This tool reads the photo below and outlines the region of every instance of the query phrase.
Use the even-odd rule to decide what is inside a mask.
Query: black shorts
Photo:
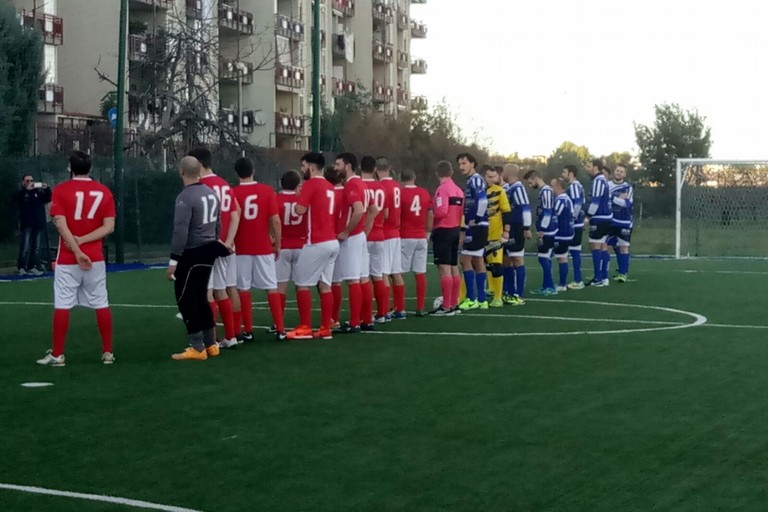
[[[458,265],[458,254],[460,230],[457,226],[457,228],[437,228],[433,230],[432,237],[434,261],[435,265],[449,265],[454,266]]]
[[[555,239],[554,244],[553,250],[554,254],[560,256],[568,254],[569,248],[572,244],[572,240],[561,240]]]
[[[510,237],[508,242],[505,246],[506,253],[517,253],[524,251],[526,239],[525,238],[525,231],[522,224],[513,224],[510,225]]]
[[[555,245],[555,240],[554,236],[545,236],[540,240],[538,242],[538,246],[537,253],[540,255],[545,254],[549,255],[554,247]]]
[[[471,226],[466,230],[464,241],[463,250],[472,251],[484,250],[488,242],[488,226]]]
[[[602,223],[590,223],[589,232],[589,239],[591,243],[593,239],[594,240],[601,240],[609,235],[611,224],[604,222]]]
[[[570,247],[577,248],[575,247],[581,248],[582,245],[583,227],[578,227],[574,228],[574,236],[570,244]]]
[[[623,226],[611,225],[609,232],[609,238],[615,238],[615,240],[621,240],[628,243],[631,241],[632,228]]]

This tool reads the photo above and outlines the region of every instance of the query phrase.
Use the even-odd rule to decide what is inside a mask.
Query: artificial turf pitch
[[[3,327],[0,412],[0,483],[121,497],[208,512],[253,511],[492,511],[765,510],[768,470],[768,352],[765,290],[768,278],[765,262],[636,260],[628,284],[565,293],[516,307],[467,313],[453,318],[416,318],[388,323],[379,333],[279,344],[259,329],[254,342],[204,362],[174,362],[169,355],[184,346],[183,326],[174,316],[172,290],[160,270],[109,274],[109,287],[114,316],[116,365],[100,365],[100,342],[92,312],[78,309],[72,316],[65,368],[38,367],[34,362],[49,346],[52,291],[51,279],[0,284],[0,323]],[[0,489],[1,511],[128,511],[134,507]],[[529,289],[540,285],[535,260],[529,260]],[[269,324],[266,305],[256,305],[256,324]],[[19,384],[32,381],[52,382],[55,386],[29,389]],[[435,275],[430,273],[431,297],[437,290]],[[638,305],[668,308],[685,312],[632,307]],[[289,302],[288,324],[297,320]]]

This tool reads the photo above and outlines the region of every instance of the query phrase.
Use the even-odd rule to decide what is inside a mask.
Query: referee
[[[433,200],[434,226],[432,233],[434,260],[439,270],[443,302],[441,306],[430,313],[436,316],[453,316],[458,309],[458,299],[460,287],[460,276],[458,266],[458,251],[460,235],[460,228],[464,203],[464,192],[452,179],[453,171],[452,164],[447,161],[440,161],[436,167],[436,173],[440,181]]]
[[[174,281],[175,294],[178,307],[185,323],[189,337],[189,347],[183,352],[171,356],[176,360],[203,360],[220,354],[215,338],[215,323],[207,298],[207,288],[213,264],[217,257],[229,255],[228,249],[218,241],[220,225],[219,212],[219,199],[213,190],[200,182],[201,164],[195,157],[185,157],[180,161],[179,172],[185,188],[176,198],[170,261],[166,274],[167,278]]]

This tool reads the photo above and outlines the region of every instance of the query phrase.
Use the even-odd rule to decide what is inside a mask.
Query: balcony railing
[[[409,17],[407,13],[399,9],[397,16],[397,27],[399,31],[404,31],[409,29],[410,25],[409,21]]]
[[[187,17],[197,19],[203,19],[203,4],[202,0],[186,0],[186,11]]]
[[[394,95],[394,91],[392,87],[384,85],[376,81],[373,81],[372,86],[372,101],[379,103],[389,103],[393,101]]]
[[[38,12],[22,10],[22,22],[24,27],[31,28],[37,26],[42,30],[44,44],[59,45],[63,44],[63,19],[59,17]]]
[[[242,124],[239,123],[240,117],[235,109],[220,109],[220,122],[230,129],[236,131],[240,131],[244,133],[251,133],[255,124],[255,114],[253,110],[242,111]]]
[[[303,41],[304,39],[305,32],[303,24],[284,15],[276,14],[276,34],[297,41]]]
[[[218,19],[220,27],[244,34],[248,35],[253,34],[254,28],[254,21],[253,14],[247,11],[239,10],[232,6],[220,0],[218,11]]]
[[[394,16],[394,10],[391,5],[389,5],[382,0],[374,0],[373,5],[373,20],[376,21],[383,22],[387,24],[392,23]]]
[[[409,55],[408,53],[401,50],[398,50],[398,58],[397,65],[399,69],[407,69],[409,65]]]
[[[411,3],[414,4],[426,4],[427,2],[427,0],[411,0]]]
[[[305,71],[301,68],[290,66],[277,65],[275,71],[275,77],[276,85],[292,89],[300,89],[304,87],[305,81]]]
[[[209,66],[209,60],[208,53],[204,51],[197,51],[190,48],[187,52],[187,57],[188,71],[192,73],[201,73],[207,70]]]
[[[332,54],[334,58],[344,59],[346,55],[346,45],[344,37],[342,34],[334,34],[332,44]]]
[[[392,45],[386,44],[380,41],[374,40],[372,46],[373,60],[388,64],[392,62],[394,50]]]
[[[427,71],[427,62],[423,59],[414,59],[411,64],[411,74],[425,74]]]
[[[354,15],[355,4],[353,0],[332,0],[332,7],[335,14],[342,16],[350,17]]]
[[[307,133],[308,121],[306,117],[279,112],[276,112],[275,125],[275,132],[278,134],[300,136],[305,136]]]
[[[131,0],[135,3],[147,6],[148,7],[157,7],[161,9],[167,9],[171,8],[173,4],[173,0]]]
[[[408,90],[401,88],[397,88],[397,103],[399,107],[410,107],[410,96]]]
[[[242,111],[242,132],[247,133],[252,133],[254,129],[255,119],[255,114],[253,110]]]
[[[411,34],[412,38],[422,39],[427,37],[427,26],[423,22],[419,22],[411,19]]]
[[[333,90],[332,92],[334,96],[340,96],[348,94],[354,94],[356,91],[356,83],[352,81],[333,78]]]
[[[219,58],[219,76],[222,81],[232,82],[237,83],[241,81],[244,84],[253,84],[253,64],[249,62],[238,61],[234,61],[223,58]]]
[[[128,61],[140,62],[144,61],[148,58],[149,52],[149,46],[151,37],[145,34],[132,34],[128,36]]]
[[[428,110],[428,102],[425,96],[413,96],[411,103],[411,110]]]
[[[39,89],[38,104],[38,112],[52,114],[61,113],[63,109],[63,101],[64,95],[62,86],[50,84],[45,84]]]

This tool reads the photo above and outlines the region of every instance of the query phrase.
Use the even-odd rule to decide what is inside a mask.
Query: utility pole
[[[321,13],[320,4],[321,0],[314,0],[313,5],[312,53],[313,61],[312,88],[312,96],[313,100],[312,107],[312,131],[311,135],[312,147],[312,151],[316,152],[320,152],[320,135],[321,97],[320,86],[321,80],[320,76],[321,72],[320,65],[320,11]]]
[[[116,254],[115,261],[119,264],[124,263],[125,256],[124,251],[125,232],[124,209],[124,202],[125,194],[124,187],[123,150],[124,143],[123,139],[125,100],[127,27],[128,9],[128,0],[121,0],[119,22],[119,37],[117,95],[117,115],[114,140],[114,189],[116,200],[116,220],[115,224]]]

